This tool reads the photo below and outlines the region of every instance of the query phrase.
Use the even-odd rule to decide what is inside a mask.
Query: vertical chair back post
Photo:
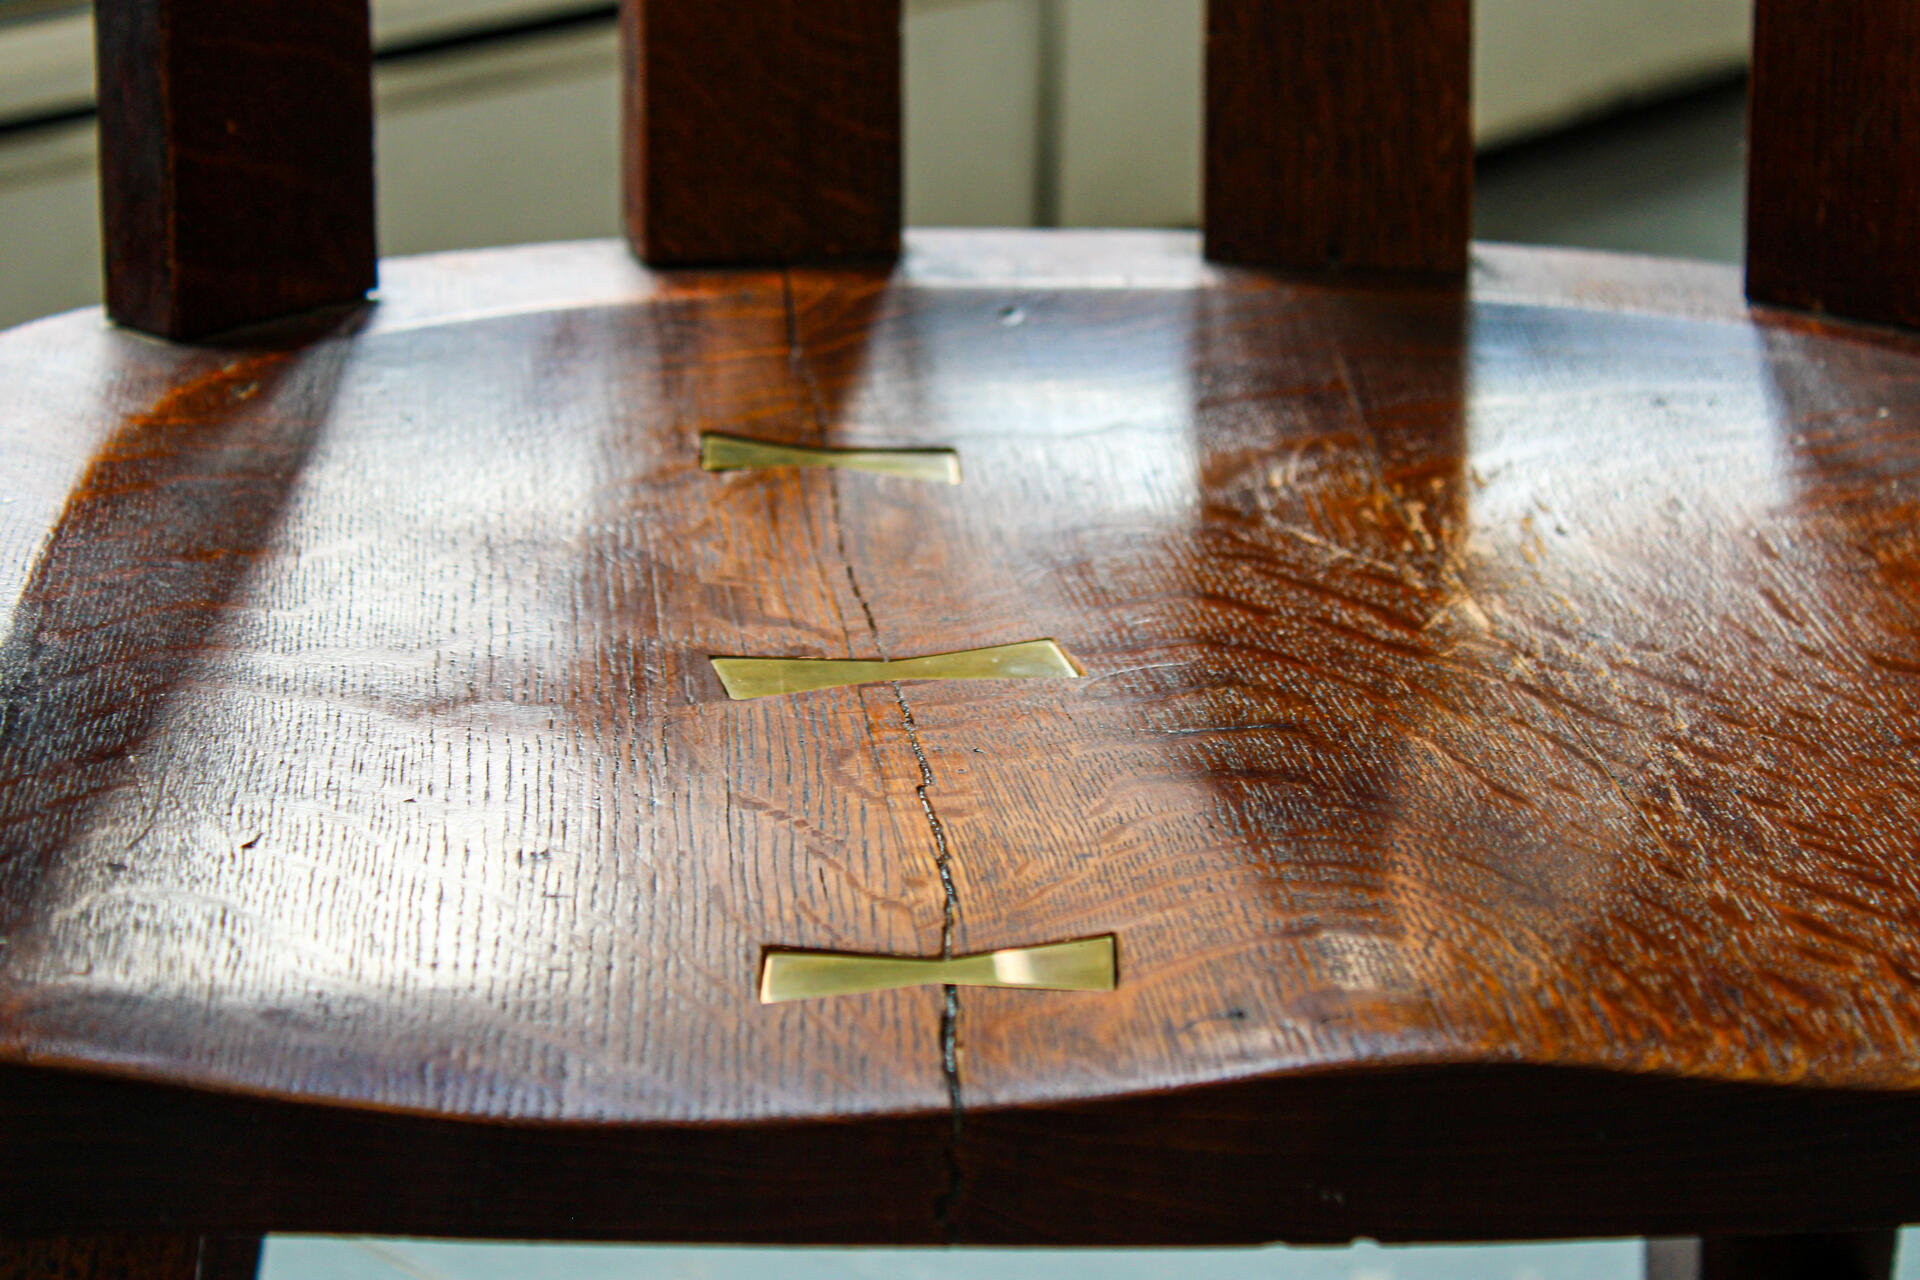
[[[1907,0],[1868,0],[1846,5],[1806,3],[1802,0],[1757,0],[1750,105],[1747,288],[1751,300],[1821,311],[1861,320],[1920,327],[1920,159],[1920,84],[1914,51],[1920,44],[1920,7]]]
[[[97,7],[102,203],[108,313],[123,325],[183,340],[363,296],[375,281],[371,76],[367,0],[314,0],[294,7],[228,0],[99,0]],[[625,0],[627,227],[635,252],[652,265],[800,262],[885,258],[898,252],[901,215],[900,0]],[[1466,267],[1472,180],[1468,0],[1209,0],[1204,224],[1209,258],[1285,269],[1461,274]],[[1920,81],[1905,73],[1905,55],[1920,39],[1920,11],[1900,0],[1876,0],[1840,16],[1788,0],[1757,0],[1750,137],[1748,287],[1752,299],[1907,326],[1920,325],[1920,208],[1907,175],[1920,171]]]
[[[99,0],[96,5],[101,184],[107,312],[121,324],[167,338],[190,339],[319,306],[359,300],[375,282],[371,66],[368,0],[304,0],[294,5],[245,0]]]
[[[1204,189],[1206,256],[1219,261],[1300,271],[1402,272],[1457,276],[1466,270],[1471,207],[1470,16],[1468,0],[1210,0],[1207,24]]]
[[[625,189],[628,238],[636,254],[650,265],[744,265],[890,258],[899,250],[901,215],[901,0],[625,0],[622,19],[625,42]]]

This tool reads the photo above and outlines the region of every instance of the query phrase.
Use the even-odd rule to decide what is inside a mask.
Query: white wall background
[[[907,215],[916,225],[1196,225],[1198,217],[1202,0],[906,0]],[[379,215],[383,253],[616,234],[616,51],[612,31],[602,27],[386,65],[377,74]],[[1510,140],[1616,103],[1735,67],[1745,58],[1749,0],[1477,0],[1476,131],[1483,142]],[[0,147],[0,326],[98,299],[98,267],[92,129],[84,125],[18,134]],[[84,18],[0,28],[0,121],[90,98],[90,37]],[[387,38],[430,31],[451,21],[554,6],[565,0],[375,0],[377,27]]]

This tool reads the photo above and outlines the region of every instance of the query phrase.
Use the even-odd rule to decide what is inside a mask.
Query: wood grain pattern
[[[1747,288],[1755,300],[1912,327],[1920,323],[1920,122],[1920,82],[1913,73],[1912,51],[1920,41],[1920,11],[1898,0],[1882,0],[1839,7],[1761,0],[1756,4],[1750,96]]]
[[[759,264],[889,258],[899,249],[901,213],[900,0],[624,0],[626,225],[635,252],[652,265]]]
[[[122,324],[168,338],[191,339],[325,305],[359,300],[375,283],[370,37],[366,0],[320,0],[278,7],[244,0],[101,0],[96,7],[102,206],[108,312]]]
[[[383,307],[354,322],[229,348],[159,349],[70,315],[0,338],[0,381],[30,410],[0,423],[9,487],[0,515],[0,1059],[0,1223],[736,1238],[1186,1241],[1852,1230],[1920,1216],[1915,829],[1920,343],[1739,308],[1733,272],[1658,279],[1602,256],[1486,251],[1471,293],[1293,283],[1202,263],[1190,238],[924,236],[898,269],[649,275],[598,245],[395,263]],[[1116,993],[920,990],[760,1007],[753,969],[764,944],[932,956],[1112,932],[1121,940]],[[1085,681],[901,684],[730,704],[708,672],[713,651],[884,658],[1051,634],[1088,669]],[[955,489],[832,472],[699,472],[701,430],[814,445],[954,445],[968,479]],[[197,1144],[187,1177],[157,1175],[170,1139]],[[89,1202],[86,1169],[122,1178]]]
[[[259,1237],[212,1237],[176,1234],[119,1234],[0,1239],[0,1280],[255,1280],[262,1245]]]
[[[912,647],[931,630],[964,645],[1004,630],[1053,635],[1088,668],[1089,681],[968,696],[931,684],[909,695],[955,853],[961,950],[1119,929],[1129,978],[1116,998],[962,996],[981,1016],[968,1038],[969,1096],[989,1105],[1197,1083],[1229,1065],[1505,1059],[1834,1085],[1911,1087],[1916,1058],[1869,1047],[1912,1032],[1907,786],[1915,647],[1898,577],[1912,544],[1906,348],[1852,342],[1828,352],[1803,331],[1485,306],[1464,315],[1457,295],[1287,291],[1258,276],[1227,279],[1193,299],[1090,289],[1032,299],[1019,326],[1003,326],[963,292],[873,287],[886,305],[862,341],[845,334],[846,281],[801,277],[796,309],[826,395],[859,400],[851,429],[936,432],[966,458],[972,492],[914,497],[875,490],[848,548],[888,649]],[[1075,392],[1022,397],[1016,371],[1038,368]],[[1539,378],[1586,388],[1566,410]],[[886,571],[908,543],[917,548],[912,578]],[[1874,403],[1842,408],[1864,382]]]
[[[1472,186],[1472,154],[1469,105],[1471,24],[1467,0],[1294,0],[1209,0],[1206,63],[1204,214],[1207,257],[1220,261],[1307,271],[1407,272],[1458,275],[1466,269]]]
[[[41,974],[34,1052],[67,1059],[99,1035],[185,1079],[219,1080],[244,1059],[280,1064],[245,1087],[510,1117],[658,1119],[912,1109],[945,1096],[925,1039],[939,993],[909,992],[889,1008],[748,1012],[759,948],[768,943],[918,954],[939,948],[940,903],[890,698],[828,694],[799,708],[807,748],[789,742],[794,706],[728,703],[705,658],[710,651],[844,655],[857,611],[838,557],[828,495],[791,473],[704,474],[697,467],[697,434],[718,424],[811,430],[813,407],[788,360],[786,308],[777,276],[676,281],[654,308],[477,321],[440,377],[412,352],[435,331],[413,331],[365,365],[382,340],[347,335],[282,351],[175,353],[83,324],[43,354],[91,382],[105,364],[116,399],[58,433],[91,454],[43,544],[10,623],[9,731],[0,752],[1,931],[9,971]],[[144,950],[163,935],[204,938],[218,975]],[[609,369],[560,395],[531,349]],[[391,487],[458,461],[460,480],[434,499]],[[339,1031],[362,1041],[344,1070]],[[68,884],[79,909],[47,908]],[[303,739],[330,744],[303,768]],[[636,1007],[677,1011],[635,1023]],[[208,696],[178,701],[183,679]]]

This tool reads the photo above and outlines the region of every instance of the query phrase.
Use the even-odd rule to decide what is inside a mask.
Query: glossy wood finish
[[[629,240],[642,259],[654,265],[771,263],[889,258],[899,249],[901,210],[900,0],[624,0],[626,217]]]
[[[308,0],[296,5],[263,4],[255,0],[99,0],[96,9],[102,207],[108,311],[120,323],[168,338],[189,339],[327,304],[358,300],[375,282],[370,40],[366,0]]]
[[[231,1237],[153,1234],[106,1234],[102,1235],[0,1239],[0,1280],[255,1280],[261,1251],[259,1236]]]
[[[1309,271],[1388,271],[1458,275],[1466,270],[1472,183],[1470,108],[1470,6],[1463,0],[1208,0],[1204,213],[1207,256],[1218,261]]]
[[[1749,110],[1748,291],[1755,300],[1912,327],[1920,324],[1920,110],[1920,78],[1915,75],[1913,51],[1920,43],[1920,9],[1902,0],[1872,0],[1841,6],[1803,4],[1792,0],[1757,0]]]
[[[0,504],[0,1057],[0,1230],[37,1223],[752,1239],[1313,1240],[1857,1229],[1920,1215],[1915,828],[1920,344],[1743,309],[1732,272],[1575,255],[1486,250],[1470,291],[1320,287],[1204,265],[1185,236],[926,235],[899,269],[650,275],[604,244],[393,262],[380,308],[237,348],[162,349],[73,315],[0,339],[0,378],[26,410],[0,423],[8,501]],[[1116,993],[909,990],[768,1007],[753,1000],[761,946],[955,954],[1113,931],[1121,940]],[[705,662],[711,652],[884,658],[1052,635],[1089,671],[1085,681],[910,683],[729,703]],[[701,430],[831,446],[954,445],[967,475],[958,488],[840,472],[699,472]]]

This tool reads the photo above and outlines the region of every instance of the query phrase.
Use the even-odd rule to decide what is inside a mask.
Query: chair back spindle
[[[1472,182],[1470,102],[1470,16],[1468,0],[1210,0],[1207,27],[1204,189],[1205,253],[1217,261],[1301,271],[1338,270],[1462,274],[1467,264]]]
[[[182,340],[362,296],[375,280],[371,76],[367,0],[312,0],[292,7],[247,0],[98,0],[102,201],[108,313],[123,325]],[[651,265],[805,262],[886,258],[898,252],[901,215],[900,0],[626,0],[626,193],[629,240]],[[1204,229],[1209,258],[1276,268],[1460,274],[1466,268],[1472,181],[1468,0],[1209,0]],[[1874,0],[1843,15],[1785,0],[1759,0],[1756,12],[1750,170],[1748,289],[1754,300],[1920,327],[1920,211],[1906,175],[1920,171],[1920,81],[1905,73],[1905,53],[1920,42],[1920,10],[1902,0]]]
[[[901,0],[625,0],[624,149],[627,230],[635,253],[650,265],[761,264],[890,258],[899,251],[901,218]]]
[[[304,0],[294,5],[254,0],[98,0],[96,7],[101,183],[107,311],[119,323],[168,338],[190,339],[326,304],[356,301],[376,282],[368,0]]]
[[[99,0],[103,218],[109,314],[121,324],[181,340],[365,295],[375,278],[370,57],[366,0],[317,0],[293,7],[231,0]],[[883,259],[899,252],[901,214],[900,0],[626,0],[624,97],[627,227],[635,252],[653,266]],[[1465,267],[1471,180],[1467,0],[1271,3],[1266,0],[1212,0],[1209,22],[1206,193],[1208,254],[1223,261],[1283,267],[1458,273]]]
[[[1831,313],[1860,320],[1920,327],[1920,103],[1920,77],[1915,74],[1915,50],[1920,47],[1920,7],[1909,0],[1866,0],[1845,6],[1790,0],[1757,0],[1750,99],[1747,291],[1751,300]]]

